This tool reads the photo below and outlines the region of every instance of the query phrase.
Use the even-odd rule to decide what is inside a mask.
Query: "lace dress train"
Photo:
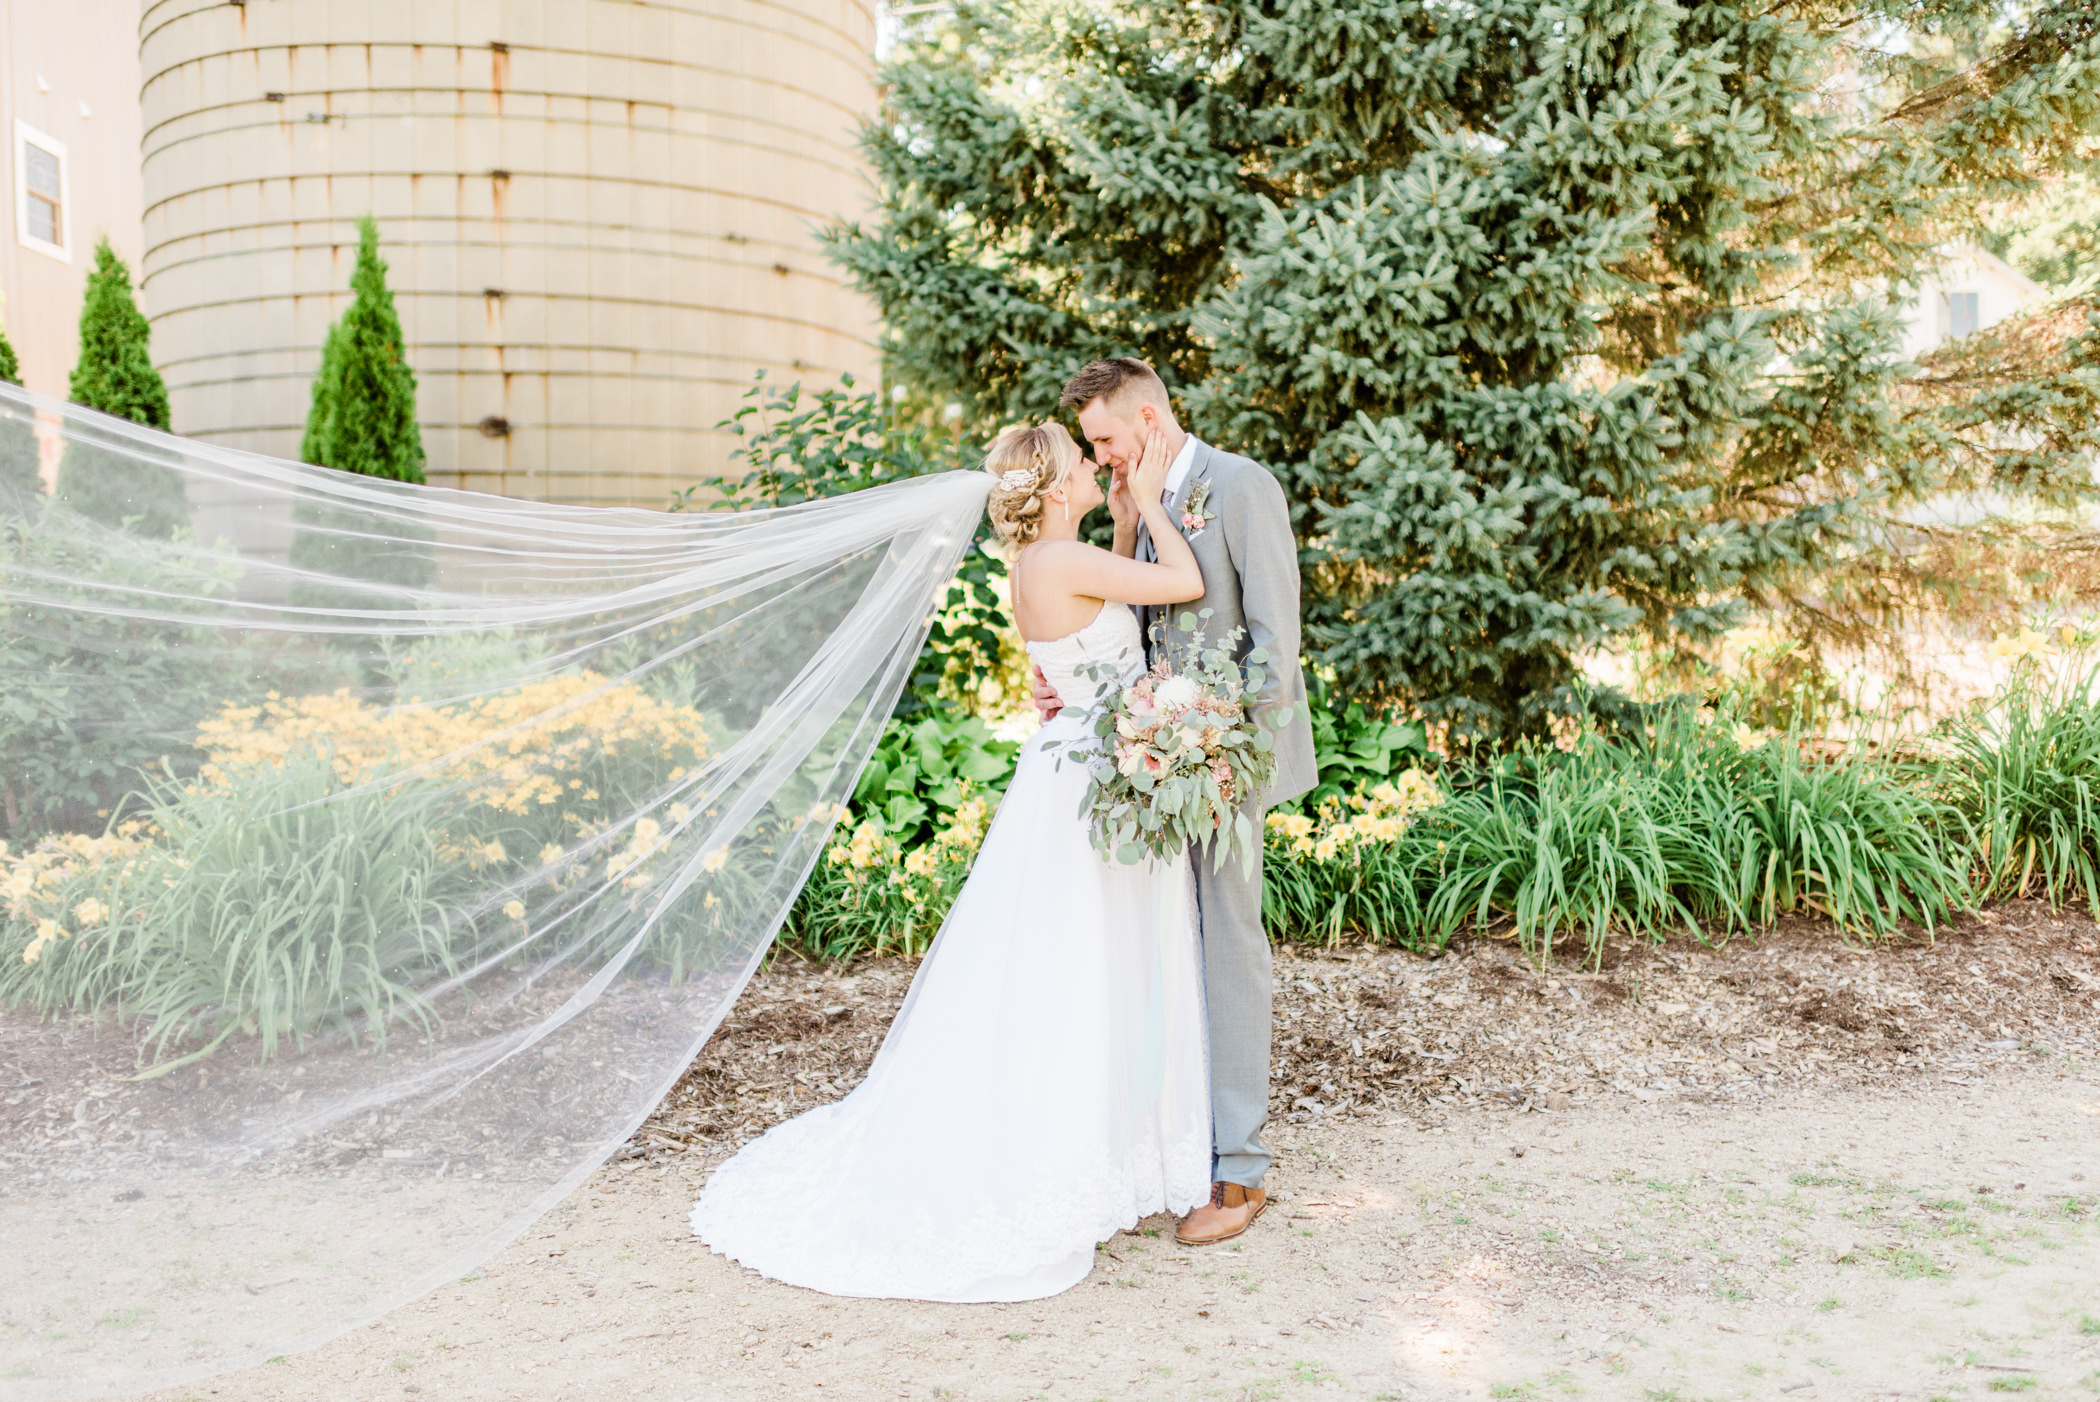
[[[1084,772],[1041,744],[1086,734],[1091,723],[1074,707],[1029,741],[970,876],[863,1083],[842,1101],[810,1111],[756,1139],[715,1173],[692,1212],[692,1229],[714,1250],[772,1278],[838,1295],[957,1301],[1024,1300],[1055,1294],[1086,1278],[1098,1242],[1153,1212],[1191,1209],[1209,1195],[1210,1133],[1199,951],[1193,888],[1185,858],[1130,868],[1100,859],[1079,816]],[[1065,697],[1091,695],[1095,684],[1076,673],[1082,663],[1107,661],[1126,677],[1143,667],[1136,623],[1128,608],[1110,603],[1086,630],[1029,649]]]

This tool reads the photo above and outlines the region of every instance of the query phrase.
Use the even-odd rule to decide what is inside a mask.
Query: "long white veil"
[[[783,510],[711,515],[562,507],[386,482],[186,441],[0,385],[0,1141],[0,1399],[83,1397],[174,1383],[312,1345],[468,1270],[555,1202],[627,1138],[711,1034],[783,919],[883,726],[985,500],[982,474],[948,473]]]

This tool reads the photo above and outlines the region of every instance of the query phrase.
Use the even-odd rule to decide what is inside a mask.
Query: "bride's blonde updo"
[[[993,479],[987,510],[995,530],[1011,553],[1037,540],[1046,506],[1046,493],[1064,484],[1078,455],[1077,445],[1063,425],[1053,420],[1035,425],[1017,425],[1002,432],[988,448],[984,468]]]

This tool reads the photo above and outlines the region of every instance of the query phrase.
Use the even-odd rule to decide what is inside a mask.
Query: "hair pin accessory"
[[[1001,489],[1016,489],[1033,484],[1037,479],[1038,474],[1033,468],[1026,469],[1012,469],[1002,474],[998,480]]]

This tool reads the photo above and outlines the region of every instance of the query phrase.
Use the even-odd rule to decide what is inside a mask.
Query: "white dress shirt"
[[[1180,491],[1192,467],[1198,443],[1192,434],[1185,436],[1184,444],[1170,465],[1164,488],[1166,502],[1171,506],[1177,502]]]

